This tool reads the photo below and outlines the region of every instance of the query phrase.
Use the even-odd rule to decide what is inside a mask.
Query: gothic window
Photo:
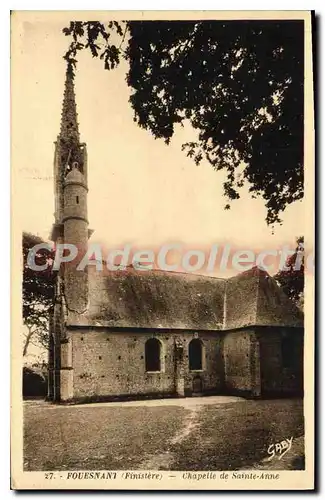
[[[202,370],[202,345],[201,340],[197,338],[190,341],[189,346],[189,369],[192,370]]]
[[[159,340],[155,338],[152,338],[146,341],[145,348],[145,366],[147,372],[157,372],[161,371],[161,344]]]

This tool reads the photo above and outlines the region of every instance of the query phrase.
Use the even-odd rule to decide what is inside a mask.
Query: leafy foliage
[[[40,238],[29,233],[23,233],[22,249],[23,251],[23,315],[24,323],[28,330],[24,346],[24,355],[27,353],[28,345],[34,342],[46,348],[48,347],[49,322],[49,316],[53,307],[54,294],[55,274],[51,269],[51,263],[53,260],[53,252],[46,249],[40,249],[35,256],[35,263],[38,265],[49,264],[48,268],[43,271],[37,271],[33,270],[28,266],[27,259],[29,251],[36,245],[43,242]]]
[[[134,120],[142,127],[169,143],[177,126],[189,121],[197,133],[197,140],[182,145],[187,154],[198,164],[205,158],[216,170],[225,170],[224,194],[229,201],[240,197],[240,189],[247,180],[252,197],[262,196],[266,203],[268,224],[281,223],[280,215],[287,205],[303,197],[303,135],[304,21],[132,21],[120,23],[74,22],[62,31],[73,39],[65,56],[71,72],[75,68],[78,50],[89,49],[92,55],[103,60],[105,69],[115,69],[122,57],[130,63],[126,81],[133,90],[130,101],[135,113]],[[125,51],[122,45],[127,33],[128,43]],[[112,43],[116,38],[121,38],[121,44]],[[231,208],[228,202],[225,208]]]
[[[279,271],[274,277],[288,297],[295,301],[299,306],[303,307],[304,278],[304,237],[298,237],[296,241],[297,245],[295,253],[289,257],[288,257],[285,268]]]
[[[120,63],[120,46],[119,48],[109,42],[112,32],[116,32],[119,36],[123,37],[123,32],[120,24],[116,21],[112,21],[108,23],[106,28],[104,24],[97,22],[71,22],[69,27],[63,29],[63,33],[67,36],[71,36],[73,40],[67,52],[64,57],[68,64],[68,70],[74,73],[77,61],[77,52],[83,49],[89,49],[93,57],[100,57],[100,59],[104,61],[104,69],[113,69]]]

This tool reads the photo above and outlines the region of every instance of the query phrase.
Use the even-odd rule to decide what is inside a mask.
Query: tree
[[[240,189],[247,181],[252,197],[263,196],[267,210],[266,220],[268,224],[281,223],[280,214],[290,203],[303,198],[303,153],[304,119],[303,115],[304,73],[304,21],[275,21],[251,20],[246,21],[147,21],[109,22],[105,24],[98,22],[72,22],[62,32],[72,40],[65,56],[69,71],[74,73],[79,51],[86,49],[104,62],[104,68],[110,70],[117,67],[122,57],[130,64],[126,79],[133,91],[130,100],[136,123],[151,132],[155,138],[161,138],[169,144],[177,126],[189,122],[197,133],[197,140],[182,144],[186,154],[198,164],[205,158],[215,169],[225,171],[224,194],[229,201],[240,197]],[[224,208],[231,208],[228,202]]]
[[[301,236],[296,239],[297,246],[294,254],[288,257],[285,268],[280,270],[274,277],[275,279],[289,298],[296,302],[299,307],[303,309],[304,276],[304,238]]]
[[[23,318],[27,331],[24,342],[23,355],[27,355],[29,344],[39,345],[48,348],[49,326],[49,317],[53,309],[55,274],[51,269],[50,265],[45,271],[38,271],[31,269],[28,265],[27,259],[29,251],[37,244],[43,243],[42,239],[29,233],[24,232],[22,240],[23,260]],[[38,266],[46,263],[50,264],[53,260],[53,252],[43,248],[38,251],[35,256],[35,261]]]

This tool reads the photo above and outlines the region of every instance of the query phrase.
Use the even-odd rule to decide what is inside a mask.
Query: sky
[[[92,241],[101,243],[108,248],[122,248],[125,242],[139,248],[157,248],[166,243],[179,242],[187,248],[208,248],[215,243],[229,244],[242,249],[274,249],[286,244],[293,245],[296,237],[303,234],[304,202],[297,202],[288,207],[283,214],[283,226],[267,227],[265,220],[266,212],[262,199],[251,200],[246,187],[242,191],[242,198],[231,203],[231,210],[225,211],[224,206],[227,202],[222,192],[223,173],[214,171],[207,161],[198,166],[180,150],[182,143],[192,139],[194,132],[188,128],[178,129],[170,145],[165,145],[163,141],[154,139],[150,132],[140,129],[133,120],[133,111],[128,101],[130,92],[125,80],[127,66],[124,61],[116,70],[105,71],[100,59],[93,59],[89,53],[80,54],[75,83],[81,140],[87,143],[89,188],[88,211],[90,226],[94,231]],[[53,175],[54,142],[59,132],[65,73],[65,63],[62,57],[70,41],[62,33],[65,24],[54,19],[50,22],[46,21],[24,22],[15,53],[12,87],[12,111],[14,132],[12,143],[14,158],[13,188],[19,203],[15,208],[22,229],[48,239],[53,219],[54,206]]]

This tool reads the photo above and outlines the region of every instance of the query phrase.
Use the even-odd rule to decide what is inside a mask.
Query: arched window
[[[147,372],[157,372],[161,371],[161,358],[160,354],[161,348],[161,344],[159,340],[155,338],[150,338],[145,345],[145,364]]]
[[[202,370],[202,344],[200,340],[201,339],[194,339],[189,343],[189,369],[192,370]]]

